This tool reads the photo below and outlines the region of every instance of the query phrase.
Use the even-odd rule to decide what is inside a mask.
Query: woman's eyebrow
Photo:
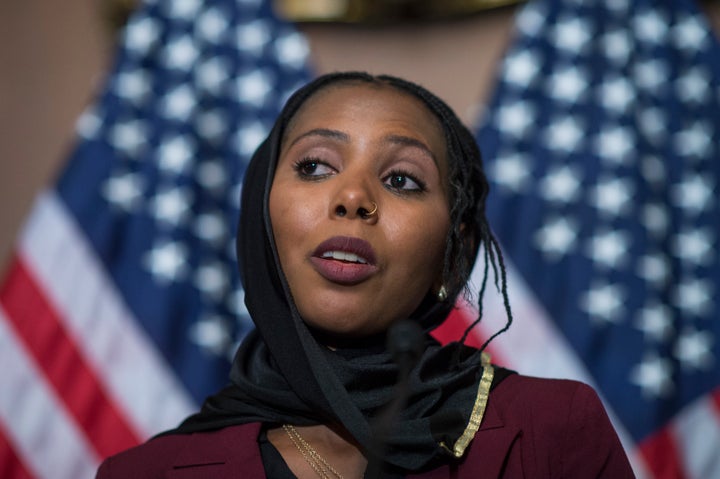
[[[341,131],[323,128],[317,128],[308,131],[300,135],[291,142],[292,143],[288,146],[292,146],[301,140],[308,137],[315,136],[337,140],[345,143],[349,143],[350,139],[349,135]]]
[[[346,143],[350,143],[350,136],[342,131],[325,128],[315,128],[301,134],[290,143],[289,148],[305,138],[316,136],[324,138],[328,138]],[[403,135],[392,134],[384,137],[383,140],[388,143],[406,146],[410,146],[418,148],[428,154],[437,167],[437,160],[436,156],[430,148],[425,143],[418,139]]]
[[[415,138],[402,135],[393,135],[385,136],[384,140],[389,143],[415,147],[420,149],[427,153],[436,164],[437,166],[437,160],[435,155],[431,149],[423,142]]]

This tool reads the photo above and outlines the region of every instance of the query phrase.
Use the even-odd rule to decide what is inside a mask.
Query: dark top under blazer
[[[542,379],[512,374],[495,388],[490,395],[483,421],[464,458],[456,464],[443,466],[428,472],[407,477],[432,479],[449,478],[466,479],[491,478],[604,478],[621,479],[634,477],[626,455],[597,395],[589,386],[575,381]],[[103,462],[98,472],[97,479],[152,478],[185,479],[266,478],[258,444],[261,423],[251,423],[211,432],[163,436],[114,456]]]

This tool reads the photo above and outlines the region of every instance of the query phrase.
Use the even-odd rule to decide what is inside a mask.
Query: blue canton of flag
[[[268,2],[261,0],[147,0],[125,28],[116,62],[95,105],[78,122],[79,140],[55,186],[40,197],[19,240],[18,250],[0,287],[0,358],[6,386],[0,394],[0,475],[9,479],[32,477],[91,478],[104,458],[177,424],[195,410],[203,399],[226,384],[231,360],[239,341],[251,328],[237,271],[234,242],[243,173],[253,151],[265,137],[288,96],[312,77],[307,67],[309,47],[301,33],[275,17]]]
[[[310,78],[305,66],[308,48],[303,36],[273,18],[269,4],[254,0],[205,2],[185,0],[153,3],[131,21],[125,32],[124,47],[101,101],[80,123],[81,142],[56,188],[106,266],[135,316],[173,367],[197,402],[227,382],[228,365],[238,341],[250,328],[237,275],[234,241],[243,171],[251,155],[268,132],[288,95]]]
[[[518,15],[516,38],[501,67],[500,80],[478,137],[492,185],[488,216],[512,264],[589,374],[622,432],[640,477],[720,477],[720,346],[718,229],[720,210],[716,194],[720,171],[720,46],[701,11],[690,1],[610,0],[531,1]],[[522,329],[527,318],[519,318],[514,328]]]

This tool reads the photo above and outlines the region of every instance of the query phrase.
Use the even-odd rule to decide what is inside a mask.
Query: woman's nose
[[[338,185],[338,189],[331,207],[332,209],[331,213],[336,217],[341,217],[350,219],[355,218],[359,218],[365,220],[372,220],[377,218],[378,214],[378,205],[374,198],[373,192],[368,180],[351,176],[347,171],[348,177]]]

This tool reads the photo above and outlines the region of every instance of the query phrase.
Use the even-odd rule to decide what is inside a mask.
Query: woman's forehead
[[[445,135],[439,119],[420,99],[409,93],[390,85],[343,82],[326,86],[309,97],[299,108],[291,118],[283,134],[283,144],[289,137],[301,134],[304,129],[322,127],[332,127],[332,122],[353,117],[363,122],[381,118],[390,121],[396,120],[397,124],[425,136],[445,149]]]

